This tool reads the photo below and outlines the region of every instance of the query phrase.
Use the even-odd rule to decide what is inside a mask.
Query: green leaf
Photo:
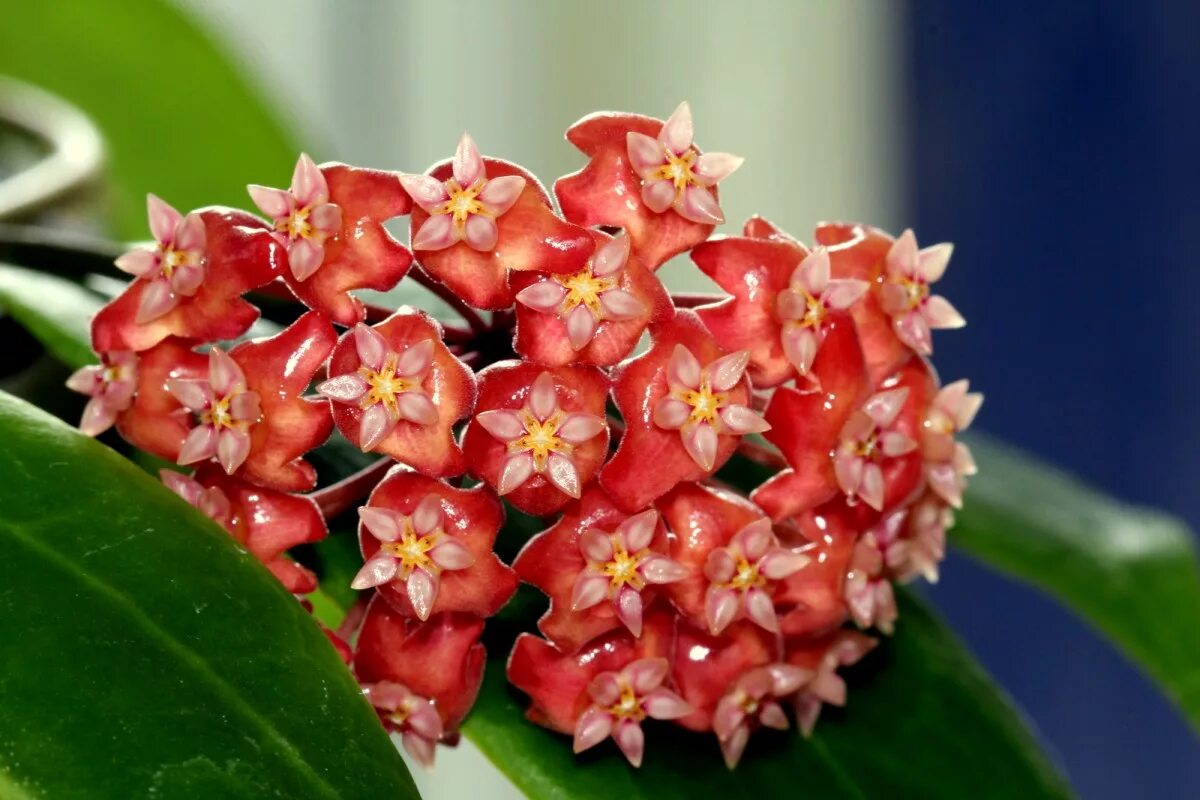
[[[296,601],[225,533],[130,462],[29,405],[0,392],[0,437],[5,443],[0,484],[0,720],[0,798],[262,798],[414,798],[417,793],[400,758],[329,643]]]
[[[981,471],[968,490],[965,505],[950,536],[951,542],[989,565],[1051,593],[1114,641],[1124,652],[1157,680],[1200,732],[1200,566],[1193,536],[1184,524],[1162,513],[1126,505],[1091,489],[1066,474],[983,436],[968,439]]]
[[[74,3],[7,3],[0,31],[0,72],[48,89],[81,108],[97,122],[110,148],[110,169],[116,185],[117,232],[124,238],[146,239],[145,194],[151,190],[182,210],[209,204],[249,205],[244,186],[252,181],[278,185],[289,176],[298,150],[239,72],[212,43],[174,4],[153,0],[126,0],[105,4],[102,13],[83,13]]]
[[[62,363],[72,368],[77,368],[97,361],[90,347],[90,321],[92,316],[103,304],[104,300],[93,292],[60,277],[0,263],[0,307],[30,332]]]
[[[825,709],[811,740],[792,732],[757,732],[740,766],[732,773],[725,768],[714,738],[656,726],[648,731],[645,763],[633,771],[609,742],[578,758],[572,754],[571,740],[524,721],[525,699],[504,683],[504,653],[492,652],[480,697],[463,731],[530,798],[689,800],[702,797],[761,798],[789,795],[806,798],[1058,798],[1071,796],[1063,778],[1041,752],[1011,703],[940,621],[908,591],[899,590],[901,617],[896,634],[851,672],[849,706],[843,711]]]

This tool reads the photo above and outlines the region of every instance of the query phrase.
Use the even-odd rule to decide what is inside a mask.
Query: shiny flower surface
[[[90,398],[85,406],[79,429],[88,436],[96,436],[113,425],[119,413],[129,408],[133,400],[133,395],[137,388],[137,354],[127,351],[116,351],[102,354],[100,364],[85,366],[74,372],[66,382],[67,387]]]

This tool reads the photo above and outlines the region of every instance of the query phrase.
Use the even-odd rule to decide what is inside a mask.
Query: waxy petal
[[[519,175],[506,175],[489,180],[478,196],[478,200],[485,204],[492,215],[501,216],[514,205],[526,186],[526,179]]]
[[[468,187],[486,177],[485,166],[477,146],[470,134],[464,132],[459,141],[452,162],[452,170],[454,178],[461,186]]]
[[[515,299],[526,306],[545,313],[550,313],[556,311],[569,291],[561,284],[552,280],[543,280],[534,283],[517,293]]]
[[[464,227],[463,239],[470,248],[481,252],[491,252],[496,246],[499,233],[496,221],[486,216],[479,214],[469,216]]]
[[[396,576],[398,564],[396,559],[384,553],[380,552],[367,561],[355,576],[351,583],[351,588],[358,590],[363,590],[375,587],[389,582]]]
[[[695,174],[709,184],[714,184],[724,179],[734,172],[744,163],[745,159],[739,156],[720,152],[716,153],[706,153],[699,156],[694,170]]]
[[[181,214],[173,207],[154,194],[147,194],[147,211],[150,229],[153,236],[159,243],[170,244],[174,243],[176,231],[183,218]]]
[[[692,145],[694,136],[693,123],[690,107],[687,101],[682,101],[664,124],[658,136],[658,141],[678,155],[688,150]]]

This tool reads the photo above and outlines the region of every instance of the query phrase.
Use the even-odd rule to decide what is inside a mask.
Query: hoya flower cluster
[[[549,597],[538,630],[518,636],[508,660],[508,679],[530,697],[529,719],[573,738],[577,752],[610,738],[632,764],[641,764],[647,717],[714,734],[730,768],[759,727],[812,729],[822,705],[846,702],[839,669],[862,658],[897,623],[893,582],[936,577],[946,533],[975,465],[956,434],[969,425],[982,400],[961,381],[941,386],[929,363],[933,330],[965,324],[934,288],[952,255],[949,244],[920,248],[911,230],[895,238],[863,224],[821,224],[810,247],[756,216],[740,236],[712,237],[723,217],[718,190],[743,159],[698,149],[686,103],[665,122],[631,114],[592,114],[566,132],[589,163],[547,190],[523,167],[482,155],[465,134],[452,158],[415,175],[298,160],[289,188],[248,187],[258,213],[213,207],[182,214],[152,194],[148,201],[152,242],[117,259],[133,282],[95,317],[91,335],[101,363],[71,376],[70,386],[90,396],[81,427],[93,436],[113,425],[130,444],[195,471],[162,473],[167,485],[226,529],[298,596],[315,590],[319,580],[287,551],[327,536],[326,516],[357,506],[362,565],[351,585],[364,597],[334,640],[383,720],[418,760],[430,763],[437,743],[453,743],[483,679],[483,626],[526,581]],[[380,461],[337,485],[321,487],[306,456],[334,431]],[[382,309],[362,303],[353,290],[389,290],[408,275],[454,305],[463,321],[439,321],[417,308]],[[724,293],[718,297],[670,296],[655,275],[667,260],[684,252]],[[308,310],[274,337],[242,340],[259,313],[247,296],[296,300]],[[498,532],[515,511],[545,522],[509,566],[493,552]],[[747,498],[717,476],[735,456],[775,470]],[[408,249],[384,230],[386,220],[411,215]]]

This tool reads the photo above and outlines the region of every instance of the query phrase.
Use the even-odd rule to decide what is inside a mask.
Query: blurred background
[[[937,364],[947,380],[966,376],[988,396],[978,426],[1070,469],[1116,496],[1165,508],[1200,526],[1193,456],[1200,447],[1200,423],[1193,408],[1200,393],[1200,339],[1194,325],[1200,275],[1188,244],[1199,228],[1200,2],[1045,2],[684,2],[325,2],[317,0],[181,0],[177,4],[238,67],[218,78],[241,92],[239,75],[285,125],[282,139],[252,109],[208,104],[204,88],[189,82],[190,43],[177,40],[159,3],[137,0],[79,26],[71,3],[49,3],[36,30],[0,32],[0,68],[76,97],[108,130],[132,130],[151,155],[114,148],[108,168],[122,178],[123,189],[62,213],[80,228],[144,237],[143,194],[152,189],[174,203],[198,187],[171,175],[172,152],[187,152],[241,178],[211,200],[246,205],[239,186],[251,181],[284,186],[298,146],[317,158],[416,172],[451,153],[460,132],[470,130],[485,153],[521,162],[548,182],[584,163],[560,134],[581,115],[601,108],[665,116],[684,98],[692,102],[699,146],[748,155],[745,167],[722,187],[729,234],[751,213],[762,213],[804,240],[821,218],[861,219],[896,232],[911,225],[925,244],[951,239],[957,250],[941,291],[969,318],[968,329],[937,336]],[[1193,798],[1200,784],[1200,746],[1179,714],[1120,656],[1055,603],[953,555],[929,596],[1029,716],[1084,798]],[[437,774],[419,778],[428,797],[502,796],[491,768],[465,743],[457,754],[440,754]],[[163,38],[138,42],[122,81],[112,82],[114,43],[134,34],[122,27],[159,14]],[[94,74],[58,75],[43,54],[66,46],[105,65]],[[673,289],[712,289],[685,261],[663,272]],[[242,141],[224,138],[231,129],[250,131]]]

